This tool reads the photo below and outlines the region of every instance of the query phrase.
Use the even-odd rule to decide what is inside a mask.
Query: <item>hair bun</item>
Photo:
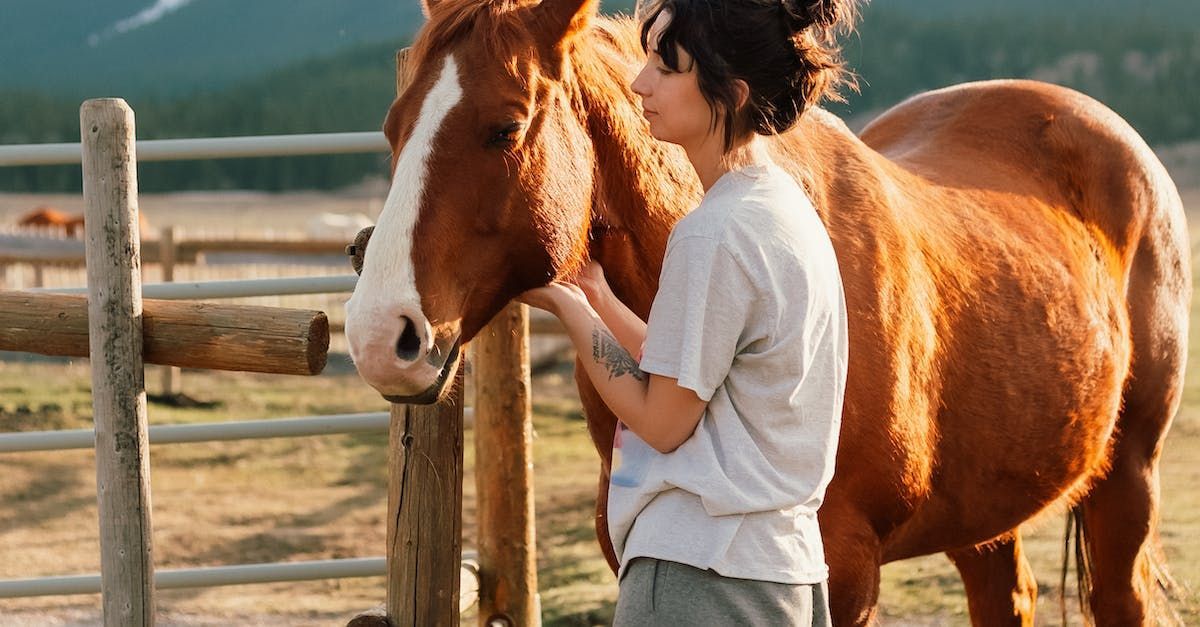
[[[812,26],[824,29],[840,25],[852,25],[855,19],[857,0],[779,0],[787,17],[788,25],[794,33]]]

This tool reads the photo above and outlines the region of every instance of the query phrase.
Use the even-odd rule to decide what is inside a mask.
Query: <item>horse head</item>
[[[392,184],[364,257],[360,280],[346,307],[346,335],[352,357],[362,378],[393,402],[432,402],[444,393],[459,360],[459,349],[517,294],[575,272],[586,257],[592,210],[596,157],[570,79],[572,43],[596,12],[597,0],[544,0],[536,5],[507,0],[429,0],[423,5],[428,19],[411,48],[407,65],[408,85],[389,108],[383,127],[392,149]]]

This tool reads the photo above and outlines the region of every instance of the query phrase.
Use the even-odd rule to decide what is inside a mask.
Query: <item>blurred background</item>
[[[86,98],[117,96],[130,101],[141,139],[378,130],[394,94],[394,57],[424,22],[416,0],[0,0],[0,145],[79,141],[78,106]],[[861,25],[845,39],[845,59],[859,77],[860,91],[827,106],[856,128],[911,94],[968,80],[1007,77],[1033,78],[1075,87],[1112,107],[1137,129],[1167,165],[1188,207],[1194,251],[1200,240],[1194,208],[1200,207],[1200,0],[880,0],[864,8]],[[384,548],[386,503],[386,433],[157,446],[152,449],[155,563],[162,568],[380,555]],[[340,250],[360,227],[376,218],[387,190],[388,154],[380,154],[141,163],[138,175],[144,240],[203,246],[222,240],[310,240],[326,252],[314,255],[202,254],[168,272],[164,264],[146,264],[145,282],[350,273]],[[596,545],[593,524],[597,462],[573,384],[571,354],[556,336],[534,336],[534,408],[539,587],[545,625],[610,624],[617,586]],[[0,454],[0,579],[99,572],[94,459],[91,450]],[[358,379],[337,334],[326,372],[307,378],[199,371],[148,371],[150,424],[193,423],[387,410],[387,403]],[[165,591],[158,595],[161,625],[332,625],[384,600],[382,577]],[[1200,625],[1200,371],[1193,367],[1162,461],[1162,543],[1177,585],[1165,594],[1181,623]],[[92,428],[91,385],[87,361],[0,353],[0,432]],[[946,557],[936,554],[884,567],[879,617],[889,626],[965,625],[968,621],[962,583]],[[46,235],[9,226],[37,206],[82,212],[80,166],[0,167],[0,253],[19,242],[48,247]],[[1058,625],[1064,603],[1068,624],[1080,624],[1072,575],[1061,590],[1063,517],[1055,511],[1022,530],[1038,581],[1038,624]],[[0,627],[99,624],[98,595],[0,600]],[[53,265],[0,254],[0,289],[83,285],[82,243],[66,235],[79,259]],[[262,297],[238,302],[326,310],[335,329],[343,323],[345,293],[311,297]],[[465,449],[464,547],[473,547],[475,525],[474,446]],[[630,12],[634,1],[601,0],[605,12]],[[1200,330],[1192,329],[1192,364],[1200,362]]]
[[[393,94],[393,52],[407,44],[424,19],[415,0],[35,0],[4,0],[0,5],[0,144],[78,141],[78,103],[87,97],[121,96],[137,111],[139,137],[154,138],[377,130]],[[1193,0],[881,0],[864,8],[860,28],[846,39],[846,59],[861,78],[861,94],[849,94],[848,103],[829,105],[855,127],[914,92],[974,79],[1024,76],[1068,85],[1096,97],[1118,111],[1155,147],[1171,147],[1200,139],[1200,4]],[[359,156],[143,165],[143,192],[190,189],[329,190],[384,172],[386,164],[372,156]],[[79,191],[78,167],[0,169],[0,191]],[[605,12],[630,12],[633,0],[603,0]]]

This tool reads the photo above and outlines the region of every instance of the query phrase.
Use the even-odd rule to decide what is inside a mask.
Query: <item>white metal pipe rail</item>
[[[368,413],[347,414],[195,424],[153,425],[149,427],[150,445],[285,437],[297,437],[387,431],[389,424],[389,412],[372,412]],[[95,434],[93,429],[69,430],[7,433],[0,434],[0,453],[85,449],[94,448]]]
[[[328,579],[381,576],[386,575],[386,557],[354,558],[164,570],[155,572],[154,585],[157,590]],[[100,593],[101,576],[97,574],[0,580],[0,598],[16,598]],[[476,552],[464,552],[461,568],[462,589],[460,593],[460,608],[465,610],[476,602],[478,587],[478,558]]]
[[[381,131],[365,132],[326,133],[264,136],[149,140],[137,140],[136,153],[138,162],[200,159],[287,156],[381,152],[389,150],[389,144]],[[51,143],[47,144],[24,144],[0,146],[0,166],[22,166],[76,164],[81,162],[80,143]]]
[[[385,558],[377,557],[229,566],[155,571],[155,589],[163,589],[218,586],[254,583],[377,576],[386,574]],[[97,574],[6,580],[0,580],[0,598],[9,598],[77,594],[92,594],[100,592],[101,576]]]
[[[142,296],[148,299],[177,300],[230,298],[337,293],[352,292],[357,282],[357,274],[340,275],[276,278],[195,282],[156,283],[143,285]],[[87,294],[87,288],[56,288],[33,288],[28,291],[74,294]]]

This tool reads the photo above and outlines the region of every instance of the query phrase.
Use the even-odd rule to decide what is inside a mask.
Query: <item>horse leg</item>
[[[1084,542],[1090,562],[1089,598],[1091,610],[1098,625],[1130,626],[1148,624],[1154,620],[1149,614],[1156,582],[1155,563],[1157,547],[1158,481],[1158,454],[1140,455],[1119,444],[1112,468],[1106,476],[1094,485],[1082,502]]]
[[[863,626],[874,623],[878,601],[882,555],[880,539],[864,517],[833,510],[828,502],[821,509],[822,539],[829,569],[828,592],[832,624],[838,627]],[[827,526],[824,521],[833,521]]]
[[[1159,461],[1168,430],[1181,402],[1188,342],[1187,324],[1191,292],[1190,261],[1180,207],[1176,219],[1151,222],[1134,261],[1129,292],[1130,319],[1133,359],[1112,443],[1109,469],[1093,485],[1080,504],[1085,555],[1090,558],[1091,583],[1090,605],[1098,625],[1135,625],[1173,620],[1169,609],[1163,601],[1157,585],[1170,586],[1170,579],[1162,562],[1157,530],[1159,498]]]
[[[1033,625],[1036,604],[1037,586],[1032,569],[1023,552],[1020,530],[1016,529],[1002,540],[945,552],[960,573],[965,587],[972,624],[978,626],[1007,625],[1029,627]]]

